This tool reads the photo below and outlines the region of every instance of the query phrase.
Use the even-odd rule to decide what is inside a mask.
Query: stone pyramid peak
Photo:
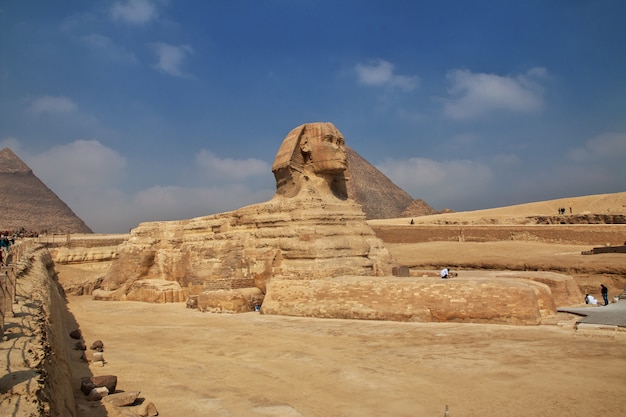
[[[18,230],[22,228],[34,232],[92,233],[91,229],[51,190],[44,184],[22,160],[9,148],[5,148],[0,151],[0,230]]]
[[[412,204],[413,198],[407,193],[395,184],[386,176],[361,156],[353,149],[346,145],[346,150],[348,161],[348,169],[346,173],[348,178],[347,185],[348,196],[359,203],[362,207],[366,215],[367,219],[377,219],[402,217],[402,213]]]
[[[0,173],[15,173],[19,172],[24,173],[33,172],[10,148],[6,147],[0,150]]]

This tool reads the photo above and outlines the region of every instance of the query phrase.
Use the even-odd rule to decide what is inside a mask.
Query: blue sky
[[[626,2],[619,0],[569,1],[233,0],[139,0],[95,1],[0,0],[0,148],[8,146],[96,232],[123,232],[143,221],[182,219],[226,211],[270,199],[276,190],[270,166],[285,134],[304,122],[330,121],[344,134],[346,143],[416,199],[420,197],[436,209],[474,210],[557,198],[626,191]]]

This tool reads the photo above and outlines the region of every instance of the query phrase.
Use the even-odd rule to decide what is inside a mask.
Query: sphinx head
[[[298,194],[304,184],[317,189],[322,193],[327,191],[340,198],[346,198],[345,178],[344,173],[347,168],[347,158],[343,136],[333,124],[320,122],[304,124],[292,130],[285,138],[275,158],[272,169],[276,180],[277,194],[286,197],[293,197]]]

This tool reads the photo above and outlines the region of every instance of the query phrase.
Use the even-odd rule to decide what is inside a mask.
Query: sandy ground
[[[154,402],[163,416],[338,416],[442,416],[447,403],[452,417],[529,416],[623,416],[626,406],[626,333],[613,330],[575,330],[576,316],[560,313],[546,325],[526,327],[476,324],[379,322],[311,319],[262,315],[255,313],[228,315],[205,313],[185,308],[182,304],[159,305],[135,302],[104,302],[71,295],[68,305],[89,344],[98,338],[105,343],[105,367],[90,365],[93,374],[117,374],[121,390],[141,390],[144,400]],[[594,289],[600,281],[615,280],[614,295],[626,276],[595,273],[606,268],[614,270],[626,267],[626,254],[581,256],[582,246],[522,242],[510,243],[437,243],[388,246],[395,257],[407,265],[433,265],[455,261],[457,265],[473,262],[492,267],[537,263],[559,269],[573,265],[588,271],[577,278]],[[58,273],[61,279],[72,274],[65,268]],[[87,409],[83,416],[97,415],[93,409]],[[461,274],[472,274],[472,270],[460,270]]]
[[[566,208],[566,216],[570,214],[570,207],[572,216],[592,213],[597,214],[626,215],[626,192],[603,194],[558,199],[480,210],[414,217],[415,224],[435,224],[446,221],[450,222],[469,223],[480,222],[480,219],[490,219],[497,220],[501,224],[513,224],[520,223],[521,218],[528,216],[553,216],[558,214],[558,208]],[[408,218],[398,218],[396,219],[380,219],[367,221],[373,225],[403,225],[407,223]]]
[[[90,365],[93,374],[113,374],[118,376],[118,390],[141,390],[143,398],[155,403],[161,416],[441,416],[447,403],[453,416],[621,416],[626,406],[626,338],[609,331],[582,334],[574,330],[572,316],[564,315],[555,321],[561,324],[524,327],[497,325],[406,323],[295,318],[248,313],[235,315],[210,314],[184,308],[181,304],[158,305],[138,302],[98,302],[86,297],[70,297],[69,308],[79,323],[88,344],[99,338],[105,343],[105,367]]]

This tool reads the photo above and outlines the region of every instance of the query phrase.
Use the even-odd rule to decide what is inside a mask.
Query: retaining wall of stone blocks
[[[556,315],[556,304],[549,286],[533,280],[514,278],[469,278],[442,280],[437,278],[359,277],[339,277],[304,282],[289,280],[271,280],[260,313],[267,314],[329,318],[431,322],[458,322],[533,325],[541,324],[542,319]]]
[[[389,226],[373,225],[372,228],[378,237],[386,243],[415,243],[435,241],[456,241],[477,242],[512,240],[597,245],[622,245],[626,240],[626,225],[508,225],[504,226],[494,225],[477,226],[473,225],[407,225],[400,226]]]

